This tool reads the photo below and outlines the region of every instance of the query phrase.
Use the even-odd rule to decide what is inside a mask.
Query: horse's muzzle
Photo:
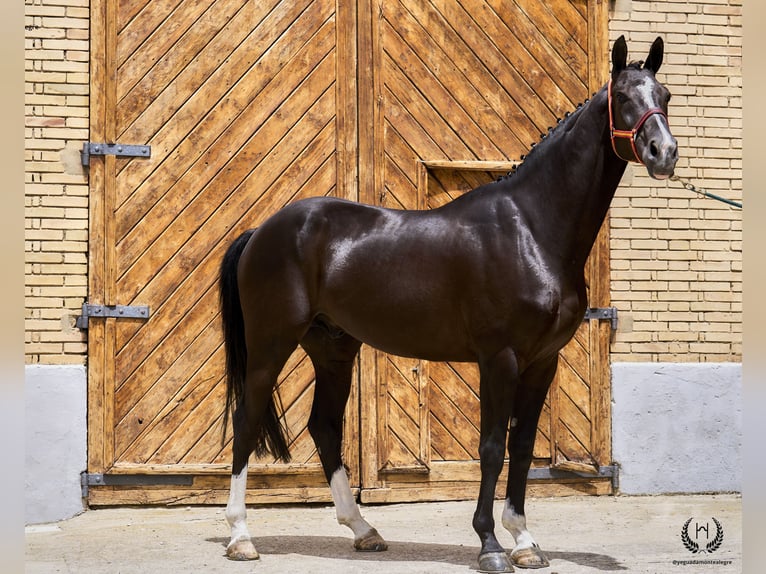
[[[678,148],[676,139],[672,137],[661,140],[652,139],[646,147],[644,162],[647,168],[649,175],[655,179],[662,180],[669,178],[674,174],[674,169],[678,159]]]

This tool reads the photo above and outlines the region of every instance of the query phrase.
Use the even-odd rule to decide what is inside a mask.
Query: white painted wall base
[[[632,494],[687,493],[741,491],[741,447],[742,441],[741,364],[722,364],[614,363],[612,367],[613,405],[613,458],[620,466],[620,493]],[[27,524],[56,521],[68,518],[84,511],[79,477],[87,464],[87,377],[85,366],[51,366],[31,365],[26,367],[26,478],[25,500]]]
[[[25,520],[27,524],[50,522],[69,518],[83,511],[83,502],[81,496],[80,475],[87,467],[87,376],[85,366],[63,366],[29,365],[25,369]]]
[[[612,367],[613,458],[620,466],[620,492],[628,494],[688,493],[742,491],[742,371],[739,363],[614,363]]]

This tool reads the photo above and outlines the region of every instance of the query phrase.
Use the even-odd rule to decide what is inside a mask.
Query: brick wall
[[[614,201],[611,212],[612,302],[620,311],[620,327],[612,345],[612,361],[678,361],[685,362],[740,361],[742,337],[741,212],[709,199],[701,198],[673,183],[656,182],[647,176],[644,168],[630,166]],[[740,201],[742,195],[741,0],[650,1],[646,0],[618,0],[610,5],[610,44],[621,34],[626,34],[631,58],[644,59],[655,36],[662,35],[665,41],[665,61],[658,75],[673,95],[670,107],[670,126],[680,145],[676,173],[715,194]]]
[[[652,181],[641,169],[629,168],[612,208],[612,301],[620,309],[620,327],[612,347],[614,361],[739,361],[741,356],[741,213],[710,200],[699,199],[676,185]],[[26,0],[26,358],[28,363],[85,363],[85,336],[74,327],[74,320],[87,293],[87,178],[79,162],[79,149],[88,136],[88,0]],[[741,0],[710,0],[654,2],[643,0],[616,0],[611,3],[610,40],[625,33],[633,58],[643,58],[656,34],[666,39],[666,59],[660,77],[672,91],[671,126],[680,143],[678,174],[701,184],[708,190],[732,198],[741,198]]]
[[[26,57],[26,156],[25,163],[26,185],[25,279],[26,345],[26,362],[31,363],[66,364],[84,363],[86,347],[84,335],[74,327],[74,318],[87,294],[87,244],[88,194],[87,179],[79,162],[79,149],[88,136],[89,0],[25,0]]]

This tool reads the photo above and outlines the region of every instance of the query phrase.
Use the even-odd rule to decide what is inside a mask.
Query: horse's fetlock
[[[494,532],[495,523],[491,515],[487,516],[478,514],[476,514],[473,519],[472,524],[474,529],[476,533]]]

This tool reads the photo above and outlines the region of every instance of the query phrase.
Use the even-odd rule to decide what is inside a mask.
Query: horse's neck
[[[607,96],[603,89],[575,115],[567,120],[573,125],[561,124],[535,153],[537,157],[519,170],[518,179],[511,194],[535,233],[537,241],[550,252],[579,267],[584,265],[603,222],[614,194],[627,164],[615,156],[610,146],[608,134]]]

